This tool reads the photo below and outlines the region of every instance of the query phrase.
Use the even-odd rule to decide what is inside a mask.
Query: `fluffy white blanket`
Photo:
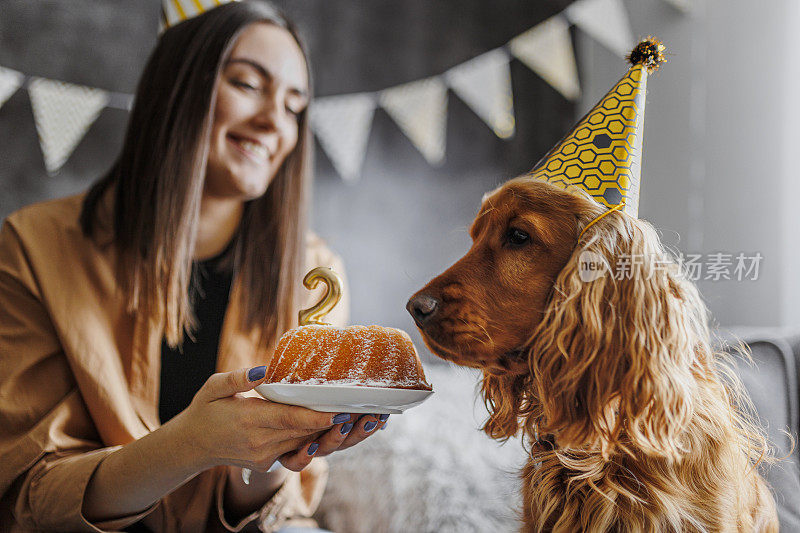
[[[435,394],[423,404],[400,415],[392,415],[386,429],[371,437],[358,446],[330,457],[330,480],[316,517],[322,526],[338,533],[483,532],[519,531],[519,484],[518,473],[524,463],[526,455],[519,440],[513,439],[502,445],[488,438],[479,428],[488,415],[477,393],[478,374],[469,370],[437,364],[426,369],[428,379],[433,385]]]

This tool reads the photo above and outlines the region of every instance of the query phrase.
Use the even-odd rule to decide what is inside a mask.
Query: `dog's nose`
[[[421,327],[435,315],[439,307],[439,301],[432,297],[424,294],[420,294],[412,297],[407,303],[406,308],[413,318],[418,326]]]

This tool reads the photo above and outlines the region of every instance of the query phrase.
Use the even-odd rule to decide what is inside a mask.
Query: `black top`
[[[185,336],[183,344],[176,349],[169,348],[166,340],[162,340],[159,405],[159,414],[162,425],[187,407],[195,394],[205,382],[216,370],[217,355],[222,325],[227,305],[232,279],[232,270],[224,268],[223,262],[231,248],[230,246],[217,257],[194,263],[192,275],[192,284],[195,288],[194,307],[197,322],[195,332],[190,336]]]

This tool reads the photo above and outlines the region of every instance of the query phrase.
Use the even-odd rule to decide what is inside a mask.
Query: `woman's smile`
[[[239,137],[229,134],[226,138],[234,148],[249,158],[249,159],[258,164],[262,164],[269,163],[271,159],[271,152],[264,144],[258,141]]]

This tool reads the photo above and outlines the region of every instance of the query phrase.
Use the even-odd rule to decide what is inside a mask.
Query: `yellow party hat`
[[[609,208],[616,208],[634,217],[638,216],[639,197],[646,86],[648,74],[656,70],[664,61],[664,45],[657,39],[649,37],[638,44],[628,57],[631,66],[626,74],[600,102],[551,150],[536,165],[529,175],[565,188],[578,187],[586,191],[599,203]]]
[[[208,10],[223,4],[239,0],[162,0],[161,30],[168,28],[188,19],[203,13]]]

